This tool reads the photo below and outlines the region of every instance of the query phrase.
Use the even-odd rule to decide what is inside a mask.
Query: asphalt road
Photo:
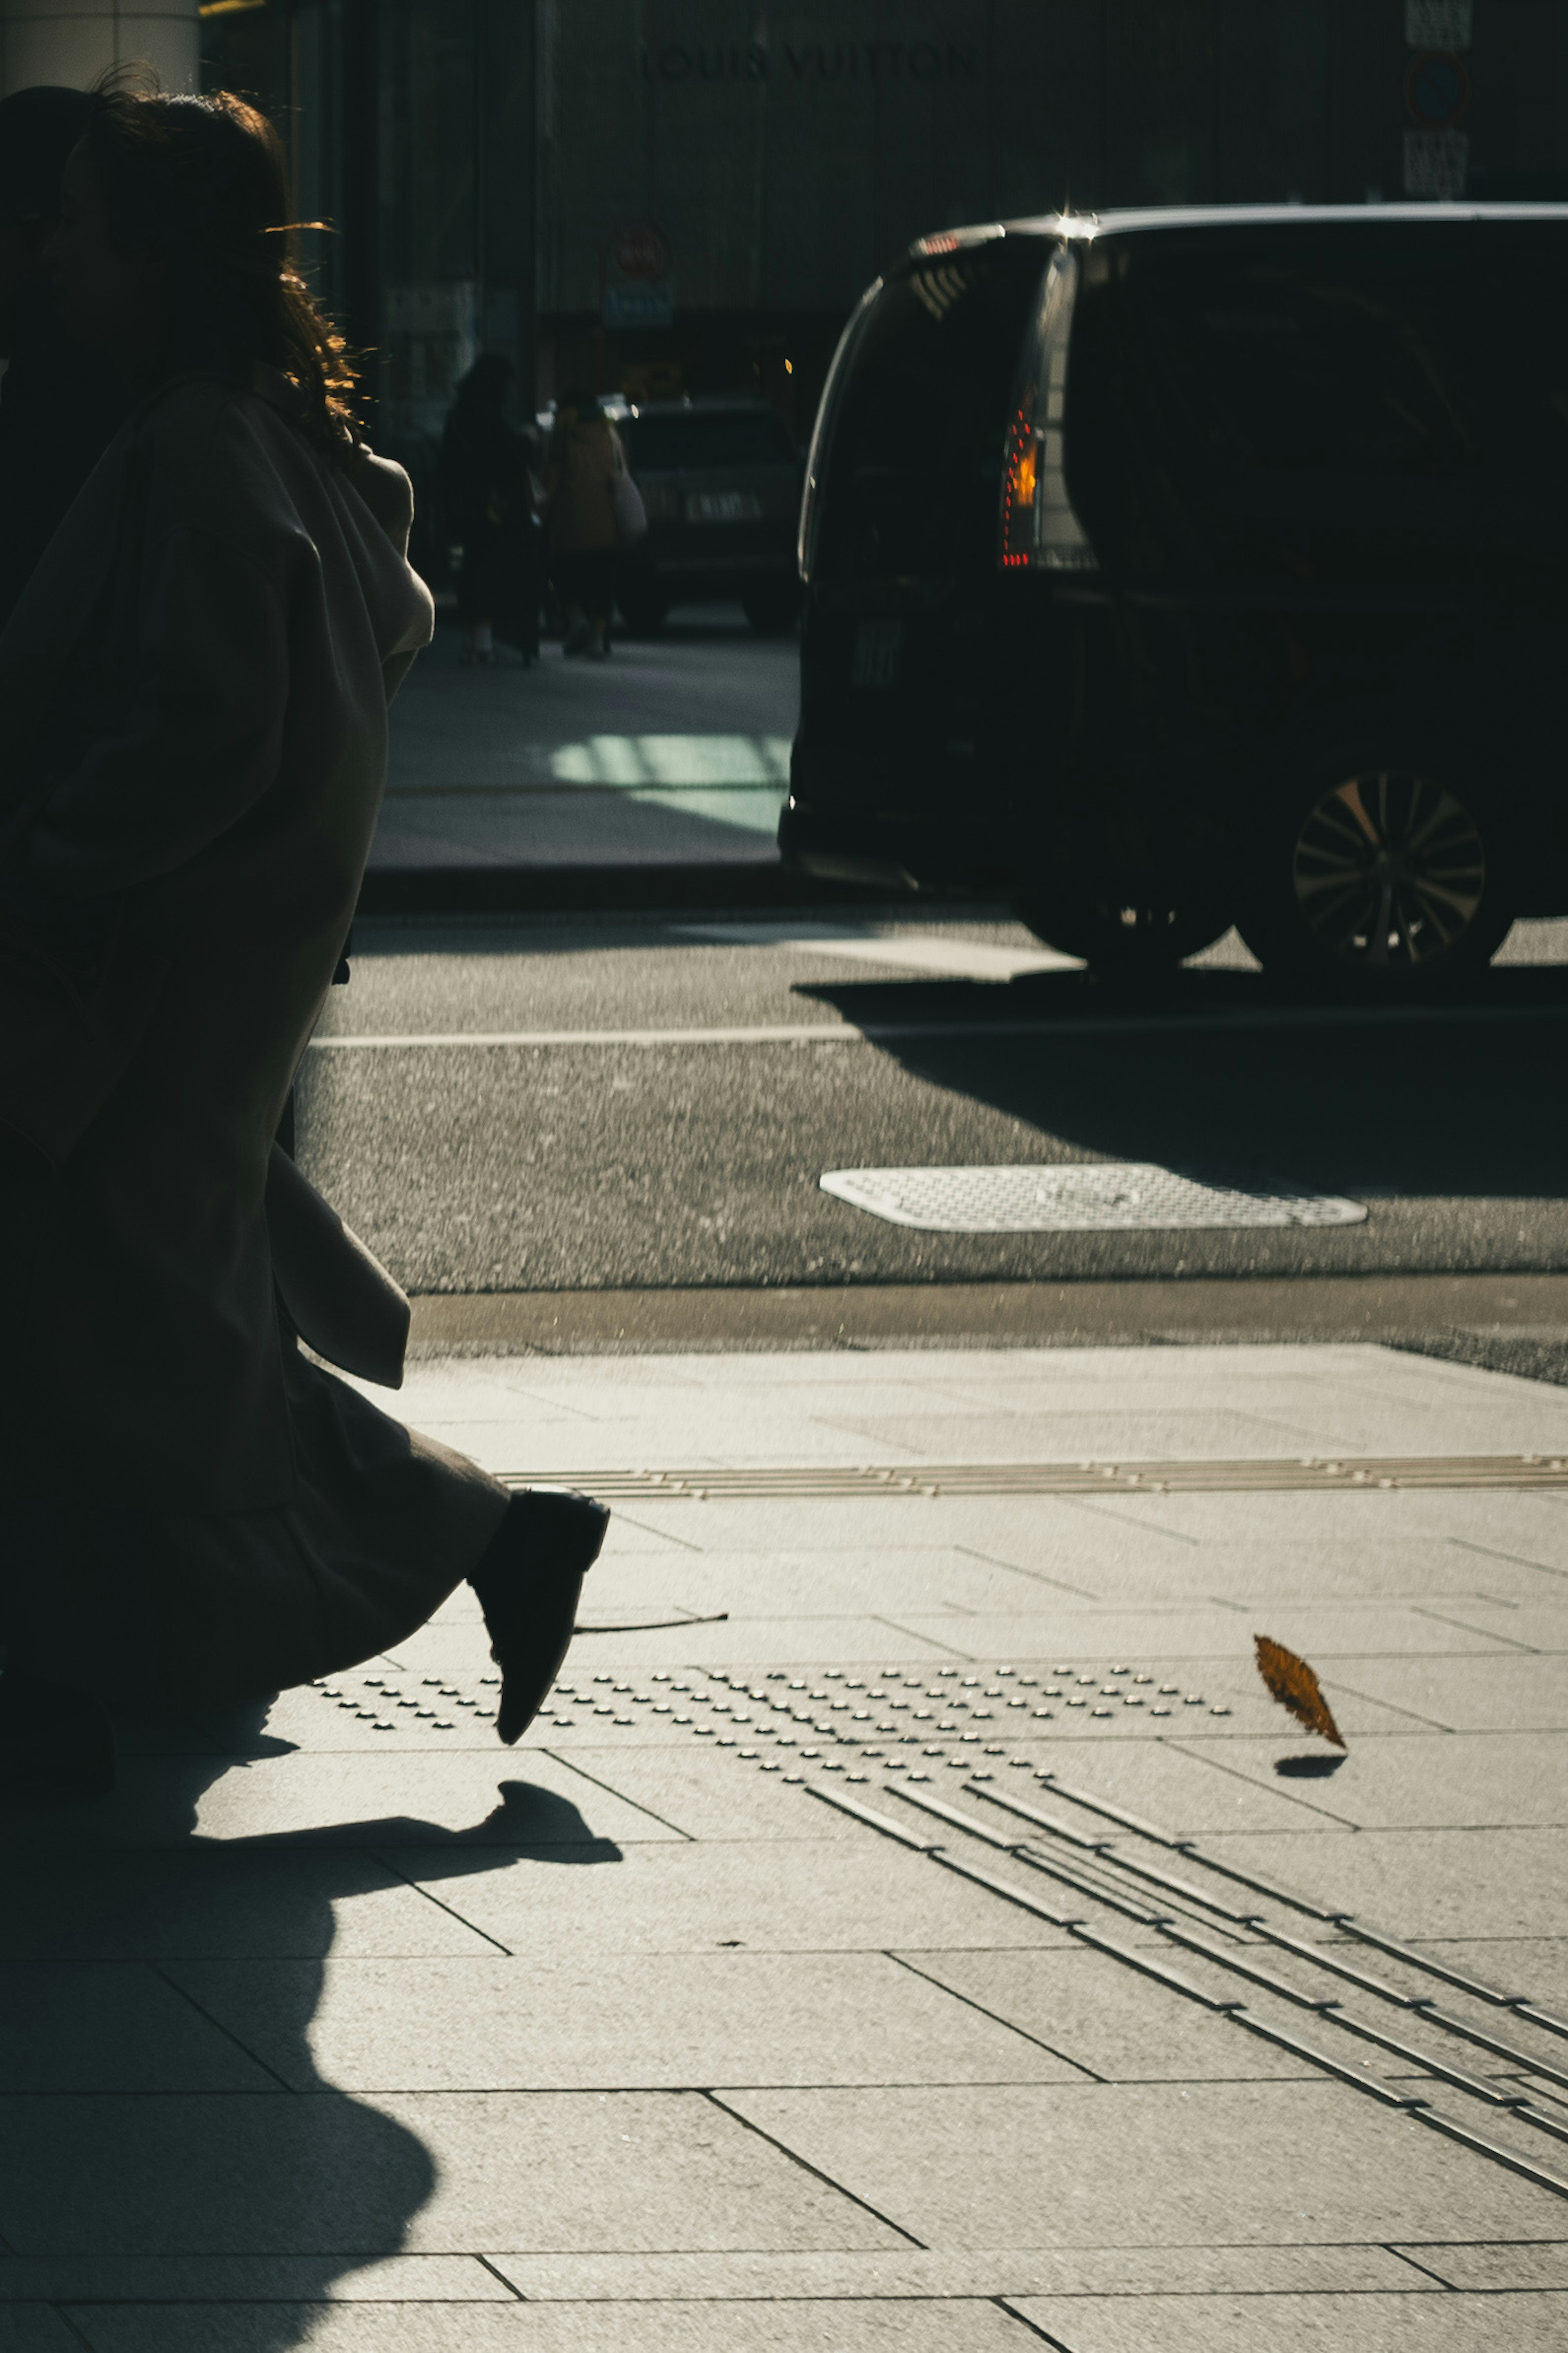
[[[694,933],[718,917],[377,921],[360,926],[351,986],[332,993],[321,1039],[309,1055],[300,1087],[300,1151],[307,1169],[411,1291],[447,1293],[1193,1276],[1427,1273],[1568,1268],[1568,1174],[1561,1064],[1568,1032],[1568,923],[1522,927],[1466,1005],[1416,1019],[1316,1015],[1279,1004],[1234,942],[1184,973],[1160,1006],[1121,1005],[1076,969],[1026,969],[1037,944],[1005,921],[889,922],[876,939],[810,938],[808,921],[733,922],[731,938]],[[1366,1201],[1366,1222],[1334,1229],[972,1235],[930,1233],[886,1223],[820,1189],[832,1168],[1139,1160],[1222,1179],[1271,1178]]]

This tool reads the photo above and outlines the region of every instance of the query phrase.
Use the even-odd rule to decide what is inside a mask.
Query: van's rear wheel
[[[1493,824],[1474,788],[1424,769],[1354,765],[1331,780],[1321,775],[1291,798],[1264,841],[1239,925],[1244,940],[1270,975],[1326,992],[1383,1002],[1435,996],[1487,965],[1514,919]]]
[[[1215,906],[1120,903],[1079,895],[1041,895],[1019,902],[1019,919],[1046,944],[1066,955],[1082,957],[1095,971],[1126,978],[1156,977],[1214,943],[1230,928],[1231,914]]]

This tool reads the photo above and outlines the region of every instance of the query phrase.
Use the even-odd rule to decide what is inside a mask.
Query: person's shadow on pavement
[[[407,2126],[320,2076],[309,2044],[341,1901],[412,1886],[397,1867],[397,1849],[418,1846],[422,1881],[441,1852],[443,1879],[495,1869],[520,1852],[572,1865],[620,1860],[565,1798],[515,1778],[500,1783],[498,1807],[465,1831],[401,1817],[336,1824],[306,1839],[286,1833],[216,1841],[196,1832],[200,1798],[229,1770],[259,1770],[290,1746],[264,1736],[265,1707],[183,1734],[154,1733],[159,1754],[127,1758],[115,1793],[99,1801],[0,1820],[0,2242],[7,2247],[12,2296],[35,2293],[10,2267],[19,2258],[37,2280],[37,2301],[244,2302],[246,2353],[280,2353],[305,2341],[316,2307],[351,2274],[400,2253],[437,2179],[430,2151]],[[250,2000],[204,2008],[202,1978],[234,1985],[241,1963]],[[427,1949],[455,1949],[442,1932]]]

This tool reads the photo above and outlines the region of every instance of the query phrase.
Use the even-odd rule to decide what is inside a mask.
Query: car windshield
[[[680,470],[718,470],[799,463],[799,452],[782,419],[770,410],[637,416],[626,419],[620,427],[630,467],[637,473]]]
[[[1068,474],[1100,554],[1132,569],[1216,569],[1369,582],[1453,579],[1506,562],[1561,564],[1568,496],[1568,326],[1559,291],[1568,259],[1563,224],[1472,222],[1378,227],[1360,224],[1206,237],[1145,237],[1093,256],[1075,328],[1068,410]]]
[[[883,289],[858,333],[823,456],[820,527],[812,562],[816,577],[946,576],[963,569],[994,568],[1003,435],[1026,320],[1049,252],[1037,239],[1000,239],[926,260]]]

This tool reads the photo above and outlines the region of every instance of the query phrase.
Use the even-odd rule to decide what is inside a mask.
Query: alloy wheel
[[[1316,802],[1299,828],[1293,850],[1292,879],[1300,916],[1321,950],[1338,963],[1370,971],[1428,966],[1454,953],[1475,925],[1486,888],[1487,868],[1482,833],[1462,802],[1445,786],[1412,774],[1376,770],[1351,777]]]

